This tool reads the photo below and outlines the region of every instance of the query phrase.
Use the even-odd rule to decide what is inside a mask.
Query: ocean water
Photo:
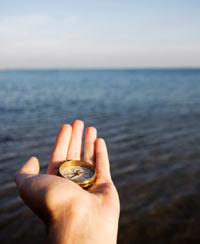
[[[94,126],[98,129],[99,137],[105,137],[109,150],[112,176],[120,195],[121,207],[118,242],[122,244],[131,243],[162,243],[200,243],[200,113],[200,69],[190,69],[152,70],[46,70],[0,71],[0,217],[0,243],[31,243],[43,243],[46,235],[46,230],[42,222],[27,208],[18,195],[13,176],[15,172],[31,155],[35,155],[39,158],[41,166],[41,172],[45,172],[59,127],[64,123],[70,123],[75,119],[81,119],[85,122],[85,126]]]

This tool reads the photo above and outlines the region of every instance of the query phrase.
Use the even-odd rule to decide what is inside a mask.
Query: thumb
[[[31,175],[38,175],[39,173],[40,167],[38,159],[36,157],[32,157],[16,172],[15,177],[15,181],[18,187],[19,187],[19,186],[22,182],[25,179]]]

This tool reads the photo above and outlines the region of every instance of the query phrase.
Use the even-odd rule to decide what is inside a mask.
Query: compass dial
[[[65,178],[67,178],[73,181],[79,185],[84,188],[86,188],[93,184],[96,178],[96,173],[95,169],[93,165],[89,163],[84,161],[74,160],[69,160],[62,163],[59,168],[59,175]]]
[[[93,173],[91,169],[81,166],[70,166],[72,167],[68,167],[62,170],[62,176],[66,178],[68,178],[74,181],[83,181],[88,179],[92,177],[94,173]]]

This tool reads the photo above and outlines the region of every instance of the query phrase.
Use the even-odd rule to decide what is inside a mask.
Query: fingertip
[[[95,127],[91,126],[89,127],[87,127],[85,133],[86,135],[90,137],[90,136],[95,137],[97,136],[97,129]]]
[[[101,143],[105,143],[105,140],[102,138],[97,138],[97,141]]]
[[[71,131],[72,129],[71,125],[69,124],[63,124],[60,129],[60,131],[64,131],[62,130],[67,131]]]
[[[72,124],[72,127],[77,126],[84,127],[84,122],[81,120],[74,120]]]
[[[63,128],[69,128],[70,130],[71,126],[70,124],[64,124],[60,127]]]
[[[23,178],[23,174],[39,174],[40,166],[39,167],[39,162],[37,158],[38,157],[33,156],[31,157],[30,157],[28,161],[19,169],[16,172],[14,176],[14,179],[18,188],[19,188],[20,184],[20,182],[23,182],[24,176]]]
[[[34,156],[31,156],[28,161],[32,161],[39,162],[38,158]]]
[[[100,143],[105,143],[105,140],[104,139],[99,137],[98,139],[97,137],[97,141]]]
[[[71,135],[72,128],[70,124],[63,124],[60,128],[59,132],[56,139],[56,142],[55,147],[56,145],[56,144],[65,140],[66,140],[66,138],[70,139]]]
[[[60,128],[59,132],[56,139],[56,143],[58,143],[58,142],[63,140],[63,136],[65,139],[66,135],[70,135],[68,136],[71,137],[71,134],[72,128],[70,124],[63,124]]]
[[[103,151],[107,150],[106,143],[104,139],[102,138],[97,138],[95,142],[97,150],[102,151]]]
[[[86,130],[95,131],[96,133],[97,129],[93,126],[89,126],[89,128],[88,126]]]
[[[38,174],[40,169],[40,167],[39,162],[37,157],[33,156],[31,157],[30,157],[28,161],[19,169],[18,173],[23,173],[34,174]]]

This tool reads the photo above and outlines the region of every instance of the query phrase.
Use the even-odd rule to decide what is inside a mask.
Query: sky
[[[63,0],[44,0],[40,1],[32,0],[0,0],[0,69],[49,69],[54,68],[58,69],[67,68],[155,68],[170,67],[174,68],[179,67],[200,67],[200,0],[194,0],[123,0],[75,0],[71,1]]]

